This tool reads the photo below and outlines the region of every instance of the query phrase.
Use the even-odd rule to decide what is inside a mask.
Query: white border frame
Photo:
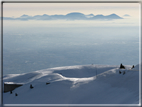
[[[32,1],[33,0],[29,1],[25,0],[26,1],[21,1],[15,0],[17,1],[10,1],[12,0],[8,1],[4,0],[5,1],[1,1],[1,6],[3,2],[4,3],[17,3],[15,2],[24,3],[31,3],[31,2],[35,3],[39,2],[38,3],[42,2],[45,3],[65,3],[63,2],[70,3],[80,3],[78,2],[82,3],[83,2],[88,3],[92,2],[90,3],[127,3],[125,2],[130,3],[139,3],[140,5],[140,18],[139,23],[140,21],[139,28],[139,65],[140,63],[139,70],[139,104],[2,104],[2,106],[11,106],[18,107],[16,106],[20,107],[19,106],[25,107],[23,106],[36,106],[34,107],[40,106],[38,107],[45,106],[141,106],[141,100],[142,102],[141,96],[142,98],[141,93],[141,72],[142,66],[141,68],[142,62],[141,60],[142,56],[141,58],[142,51],[141,53],[142,49],[141,51],[142,46],[140,45],[142,45],[141,41],[142,37],[141,38],[142,30],[141,32],[142,28],[141,30],[142,23],[141,20],[142,16],[141,11],[142,7],[141,4],[142,6],[142,1],[140,0],[122,0],[124,1],[120,0],[99,0],[101,1],[97,0],[93,0],[89,1],[85,0],[74,1],[76,0],[68,1],[64,0],[62,1],[56,0],[58,1],[52,0],[54,1],[36,1],[38,0]],[[4,10],[0,11],[3,13],[2,11]],[[2,21],[4,20],[2,19],[1,19]],[[1,84],[3,82],[2,80]],[[3,73],[3,68],[2,71]],[[2,92],[1,94],[3,94]],[[2,101],[1,103],[3,103]],[[3,15],[2,16],[3,18]],[[3,37],[3,34],[2,35]],[[3,53],[3,50],[2,51]]]

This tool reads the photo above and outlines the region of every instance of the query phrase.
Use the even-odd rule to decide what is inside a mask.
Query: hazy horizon
[[[48,14],[64,14],[72,12],[80,12],[86,15],[86,14],[91,13],[95,15],[100,14],[108,15],[109,14],[114,13],[125,19],[107,20],[52,20],[3,20],[3,74],[18,73],[22,73],[34,71],[53,67],[66,66],[79,65],[98,64],[119,65],[121,62],[125,65],[134,65],[139,63],[139,51],[140,19],[140,6],[138,3],[130,4],[114,4],[116,3],[104,4],[106,3],[95,5],[97,4],[81,4],[83,3],[75,4],[69,4],[67,5],[55,3],[49,4],[42,4],[38,5],[34,4],[14,4],[4,3],[4,17],[20,17],[21,15],[26,14],[30,16]],[[126,14],[131,15],[127,16]],[[35,10],[39,9],[39,11]]]
[[[68,22],[57,21],[48,23],[48,21],[17,21],[18,24],[13,26],[14,22],[7,21],[9,26],[4,26],[4,39],[3,43],[4,49],[3,47],[4,57],[4,74],[11,73],[21,73],[33,71],[43,69],[54,67],[65,66],[79,65],[94,64],[103,64],[118,65],[121,63],[128,65],[134,65],[139,63],[139,26],[122,26],[110,24],[102,27],[103,23],[99,26],[95,25],[92,21],[89,23],[86,22],[82,23],[82,21],[74,23]]]

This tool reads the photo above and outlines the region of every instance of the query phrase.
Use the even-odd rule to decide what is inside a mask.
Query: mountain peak
[[[71,12],[73,13],[69,13],[65,16],[67,19],[74,20],[79,20],[86,19],[86,17],[83,13],[75,12]]]
[[[108,16],[119,16],[114,13],[113,13]]]
[[[88,15],[94,16],[94,14],[90,14]]]
[[[41,16],[48,16],[50,15],[44,14]]]
[[[107,18],[116,19],[123,19],[123,18],[119,16],[114,13],[106,16]]]
[[[8,17],[3,19],[10,20],[14,20],[12,19],[17,20],[108,20],[119,19],[123,19],[123,18],[119,16],[114,13],[113,13],[109,15],[105,16],[102,14],[95,15],[91,13],[92,14],[86,15],[85,14],[78,12],[73,12],[69,13],[65,15],[57,15],[59,14],[51,15],[46,14],[40,15],[30,16],[25,14],[20,17],[16,18]]]
[[[20,17],[27,17],[29,16],[25,14]]]
[[[70,13],[66,14],[68,15],[85,15],[83,13],[77,12],[72,12]]]

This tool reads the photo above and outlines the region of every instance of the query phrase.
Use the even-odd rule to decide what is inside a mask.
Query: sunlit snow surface
[[[129,69],[133,66],[129,65],[127,66],[127,70],[124,71],[126,72],[123,76],[123,73],[119,74],[119,66],[107,65],[82,65],[78,66],[71,66],[59,67],[47,69],[45,69],[33,72],[21,74],[9,74],[4,76],[3,78],[3,82],[10,83],[20,83],[24,84],[24,85],[15,89],[11,95],[10,92],[4,93],[3,94],[3,100],[4,104],[138,104],[139,102],[139,65],[135,66],[135,68],[131,70]],[[32,84],[34,88],[30,90],[30,84]],[[48,82],[51,84],[46,85],[46,82]],[[19,94],[17,95],[19,96],[15,96],[15,93]]]

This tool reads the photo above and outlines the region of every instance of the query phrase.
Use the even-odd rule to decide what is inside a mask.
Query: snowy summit
[[[22,85],[12,91],[4,92],[3,95],[3,100],[4,104],[138,104],[139,102],[139,65],[138,65],[133,68],[132,69],[132,65],[127,65],[123,70],[118,67],[120,66],[106,65],[95,65],[91,65],[69,66],[46,69],[28,73],[20,74],[10,74],[6,75],[3,77],[3,81],[7,86],[11,84],[18,84]],[[124,70],[126,74],[123,74]],[[120,73],[121,70],[122,73]]]

